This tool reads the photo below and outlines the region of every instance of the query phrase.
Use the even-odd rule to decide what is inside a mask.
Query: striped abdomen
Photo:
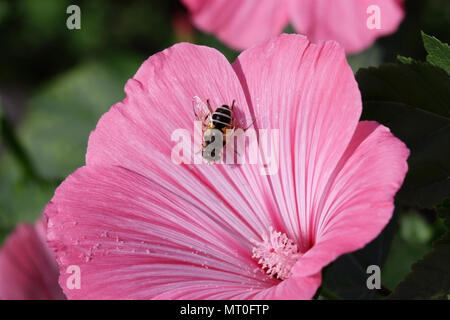
[[[221,130],[223,131],[228,128],[232,127],[232,112],[229,106],[227,105],[221,105],[223,106],[217,108],[214,112],[212,116],[212,123],[215,129]]]

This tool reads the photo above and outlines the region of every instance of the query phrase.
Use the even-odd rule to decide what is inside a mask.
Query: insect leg
[[[256,119],[252,121],[252,123],[242,130],[244,130],[244,132],[248,129],[255,123]]]

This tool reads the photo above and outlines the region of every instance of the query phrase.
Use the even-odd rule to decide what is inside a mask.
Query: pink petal
[[[236,49],[244,49],[269,39],[274,36],[278,35],[288,23],[288,16],[287,9],[283,2],[279,0],[264,0],[263,3],[259,0],[182,0],[189,9],[194,23],[198,28],[209,33],[213,33],[224,42]]]
[[[350,53],[354,53],[362,50],[370,46],[378,37],[393,33],[398,27],[404,16],[403,4],[403,0],[335,0],[331,1],[327,0],[288,0],[289,12],[293,25],[299,33],[305,34],[314,42],[321,40],[334,40],[338,42]],[[367,26],[367,20],[373,14],[367,13],[367,9],[372,5],[377,5],[380,9],[380,29],[369,29]]]
[[[232,67],[220,53],[213,49],[189,44],[178,44],[149,58],[141,67],[133,79],[129,80],[126,87],[127,97],[123,102],[117,104],[101,118],[95,130],[90,136],[86,158],[87,165],[119,165],[149,178],[157,182],[175,194],[185,194],[187,198],[197,199],[203,207],[220,213],[224,223],[246,241],[257,236],[271,224],[271,214],[264,194],[253,190],[258,187],[260,174],[222,165],[177,165],[172,162],[171,155],[174,144],[171,140],[172,133],[177,129],[184,129],[193,134],[194,113],[192,107],[192,100],[195,95],[205,100],[209,98],[213,107],[236,100],[236,114],[250,115],[241,85]]]
[[[311,276],[342,254],[362,247],[376,237],[391,217],[393,206],[393,197],[400,187],[407,170],[406,160],[408,151],[404,144],[394,137],[383,127],[379,127],[376,135],[360,146],[372,151],[367,159],[358,154],[352,155],[354,147],[366,137],[362,134],[370,131],[365,123],[360,124],[355,132],[361,110],[360,94],[352,73],[345,59],[344,51],[330,41],[316,46],[300,36],[284,35],[264,46],[256,47],[242,53],[233,65],[248,89],[248,101],[257,102],[249,105],[258,120],[254,126],[280,128],[280,153],[283,157],[278,175],[268,176],[273,196],[283,222],[282,227],[290,238],[295,239],[304,254],[294,268],[294,274],[300,276]],[[352,223],[347,225],[343,222],[342,227],[338,232],[331,232],[331,226],[339,219]],[[319,246],[321,239],[329,239],[329,251]],[[358,218],[354,216],[362,207],[367,214]],[[340,192],[332,190],[331,185],[341,186]],[[351,181],[343,172],[352,172]],[[345,227],[349,228],[351,236],[345,235]],[[355,237],[355,227],[362,233]],[[347,204],[346,210],[336,204]],[[361,170],[353,172],[351,168]]]
[[[13,233],[8,237],[0,251],[0,299],[15,300],[52,300],[65,298],[58,284],[58,268],[53,254],[49,249],[45,241],[45,221],[41,220],[35,226],[23,224],[17,227]]]
[[[275,298],[311,298],[320,283],[320,276],[305,277],[305,281],[284,282],[282,287],[274,287],[279,281],[267,277],[259,268],[255,260],[251,258],[250,243],[242,241],[226,228],[215,213],[208,212],[194,199],[188,199],[181,193],[175,194],[146,178],[140,175],[119,167],[83,167],[68,178],[57,190],[54,198],[45,211],[49,219],[48,239],[58,258],[61,272],[60,284],[69,298],[98,299],[149,299],[153,298],[188,299],[250,298],[258,294]],[[79,266],[81,271],[81,289],[69,290],[65,284],[68,276],[65,271],[69,265]],[[304,285],[298,290],[293,290],[299,283]]]
[[[364,121],[359,124],[354,136],[340,162],[335,169],[319,207],[321,214],[315,216],[312,222],[314,233],[318,234],[314,246],[304,255],[294,268],[294,274],[304,277],[315,273],[342,254],[356,250],[361,248],[376,237],[390,220],[394,209],[394,197],[402,183],[407,171],[407,159],[409,155],[409,151],[403,143],[392,135],[389,129],[375,122]]]
[[[318,208],[333,172],[342,157],[358,123],[361,111],[361,99],[357,84],[350,68],[346,61],[344,50],[331,41],[317,45],[310,43],[305,37],[297,35],[283,35],[264,45],[247,50],[241,54],[233,66],[248,90],[248,100],[252,102],[250,107],[256,116],[255,128],[280,128],[280,168],[278,174],[268,176],[269,183],[263,184],[264,194],[270,195],[280,218],[281,229],[285,231],[288,237],[295,240],[304,253],[317,241],[312,224],[315,216],[320,215]]]

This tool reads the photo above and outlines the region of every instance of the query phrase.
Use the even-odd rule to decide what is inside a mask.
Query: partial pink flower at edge
[[[74,299],[310,299],[321,284],[321,269],[341,255],[361,248],[377,236],[392,216],[394,195],[400,187],[407,170],[408,149],[383,126],[373,122],[358,122],[361,112],[361,97],[352,72],[346,61],[344,50],[333,42],[313,44],[300,35],[283,35],[271,41],[243,52],[232,65],[215,49],[184,43],[178,44],[149,58],[125,87],[127,97],[103,116],[89,139],[85,165],[65,180],[46,209],[48,219],[48,240],[56,255],[62,271],[72,264],[81,267],[81,290],[64,290],[68,297]],[[193,130],[193,96],[210,99],[213,107],[236,100],[236,111],[242,117],[255,119],[254,127],[280,129],[280,166],[277,174],[266,176],[260,174],[261,165],[176,165],[170,160],[173,144],[170,137],[175,129]],[[282,281],[267,275],[253,254],[256,248],[265,249],[267,257],[276,262],[293,264]],[[278,252],[263,241],[271,235],[279,239],[283,235],[297,248],[298,254],[282,260],[283,250]],[[61,272],[60,283],[64,289],[67,275]],[[271,265],[274,269],[285,265]]]
[[[189,10],[194,24],[203,31],[214,34],[227,44],[236,49],[245,49],[267,40],[281,33],[290,22],[298,33],[307,35],[310,40],[314,42],[322,40],[334,40],[340,43],[348,53],[356,53],[370,46],[378,37],[395,32],[404,16],[403,0],[264,0],[182,0]],[[380,8],[381,29],[369,29],[366,24],[371,12],[367,14],[367,9],[374,4]]]
[[[0,299],[5,300],[57,300],[66,299],[58,283],[59,272],[55,257],[53,253],[48,247],[46,241],[46,226],[47,222],[41,219],[34,225],[23,224],[19,225],[5,241],[3,245],[0,249]]]

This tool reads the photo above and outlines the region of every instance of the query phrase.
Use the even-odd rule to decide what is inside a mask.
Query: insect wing
[[[206,103],[203,101],[197,96],[196,95],[193,99],[193,108],[196,119],[203,122],[203,124],[207,124],[210,120],[211,116],[211,113]]]

